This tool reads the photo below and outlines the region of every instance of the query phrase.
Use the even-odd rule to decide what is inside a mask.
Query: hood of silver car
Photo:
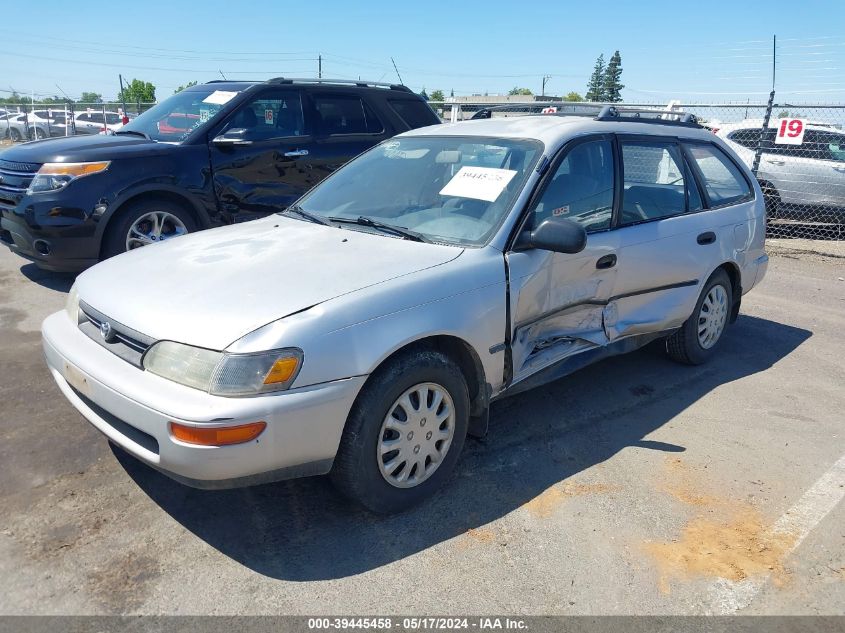
[[[461,254],[461,248],[414,242],[389,236],[325,226],[281,216],[273,216],[256,221],[192,234],[123,254],[97,265],[79,276],[77,284],[80,299],[111,319],[158,340],[170,340],[213,349],[223,349],[246,334],[266,324],[328,300],[385,281],[448,262]]]

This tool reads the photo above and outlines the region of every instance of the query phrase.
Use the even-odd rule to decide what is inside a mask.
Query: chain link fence
[[[126,109],[121,102],[110,102],[88,103],[70,102],[65,104],[59,103],[39,103],[16,105],[0,105],[0,138],[18,142],[54,137],[108,133],[115,131],[128,121],[155,105],[155,103],[138,102],[126,104]]]
[[[768,104],[625,104],[617,106],[656,109],[694,114],[701,124],[726,141],[748,167],[754,169],[765,196],[767,211],[767,229],[769,236],[843,240],[845,236],[845,104],[772,104],[766,127]],[[519,104],[435,102],[431,104],[445,121],[523,116],[538,114],[559,114],[594,115],[602,104],[551,101]]]

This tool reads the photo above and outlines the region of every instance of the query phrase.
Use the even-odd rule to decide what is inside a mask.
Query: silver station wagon
[[[79,275],[65,308],[43,323],[43,343],[49,367],[62,392],[95,427],[132,455],[186,485],[207,488],[230,487],[328,473],[341,492],[377,512],[399,511],[430,495],[452,473],[467,435],[483,436],[493,400],[557,379],[593,361],[663,339],[668,354],[682,363],[700,364],[714,354],[744,295],[764,277],[768,260],[764,250],[765,210],[759,185],[726,144],[691,118],[604,108],[598,116],[531,116],[473,121],[414,130],[384,142],[347,164],[284,212],[253,222],[194,234],[120,255]]]

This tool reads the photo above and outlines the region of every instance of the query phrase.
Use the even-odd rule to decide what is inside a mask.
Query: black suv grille
[[[15,208],[23,196],[41,165],[37,163],[31,163],[0,160],[0,207],[6,207]]]
[[[116,355],[137,367],[142,367],[141,360],[145,352],[155,341],[151,338],[110,319],[84,302],[80,302],[81,317],[79,327],[87,336]]]

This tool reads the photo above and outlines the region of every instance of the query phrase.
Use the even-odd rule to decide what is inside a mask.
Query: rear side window
[[[703,178],[703,183],[712,207],[734,203],[751,196],[751,189],[737,166],[718,148],[712,145],[690,145],[689,149],[692,159],[696,164]]]
[[[622,148],[624,183],[621,216],[621,224],[625,225],[668,217],[685,213],[687,206],[685,188],[685,170],[677,146],[660,142],[642,141],[623,141]]]
[[[440,121],[427,104],[419,100],[399,99],[389,99],[388,102],[397,115],[412,129],[440,123]]]
[[[383,132],[384,126],[372,110],[360,97],[335,95],[314,95],[314,102],[322,132],[329,135],[348,134],[371,134]]]

